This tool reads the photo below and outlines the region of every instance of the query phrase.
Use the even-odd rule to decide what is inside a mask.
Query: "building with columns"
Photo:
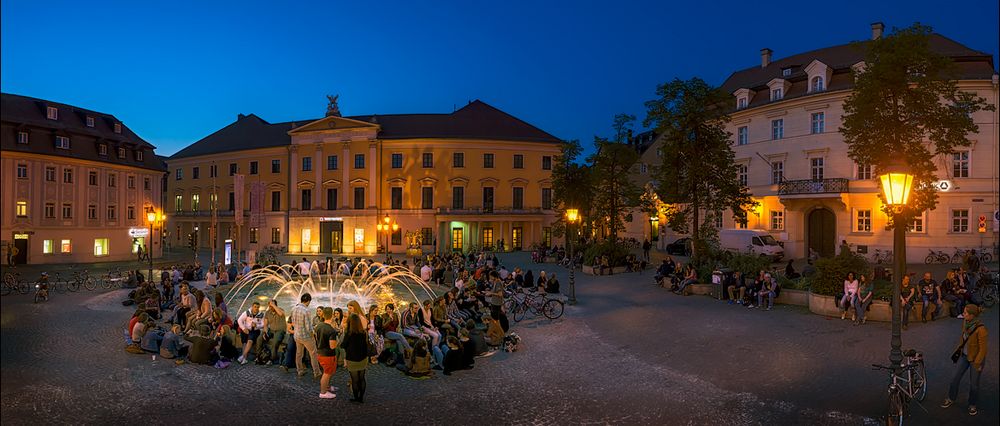
[[[186,236],[197,231],[199,247],[221,248],[228,239],[239,249],[257,251],[266,246],[276,246],[291,254],[372,254],[386,250],[399,254],[412,247],[426,251],[466,251],[474,247],[495,246],[502,240],[505,250],[519,250],[535,243],[551,241],[550,225],[553,220],[551,177],[552,162],[559,152],[560,139],[478,100],[449,114],[398,114],[343,117],[335,112],[321,119],[271,124],[252,114],[238,116],[237,121],[176,153],[168,159],[168,220],[175,244],[186,244]],[[220,203],[216,212],[219,233],[210,234],[213,196]],[[377,225],[387,217],[397,228],[382,232]],[[243,175],[243,197],[238,197],[235,176]],[[242,213],[244,224],[236,225]]]
[[[160,243],[161,229],[147,222],[147,210],[161,211],[161,183],[165,170],[152,145],[141,138],[114,116],[52,101],[3,93],[0,120],[0,164],[3,205],[0,223],[4,264],[10,259],[17,264],[35,264],[115,261],[134,259],[140,245],[157,257],[163,252]]]
[[[761,206],[749,214],[748,227],[767,231],[784,244],[789,258],[805,258],[811,249],[824,256],[834,255],[843,240],[862,253],[892,250],[892,232],[885,229],[889,217],[882,213],[878,182],[870,166],[853,163],[847,155],[848,148],[838,130],[842,123],[844,100],[850,95],[853,85],[852,71],[864,67],[864,51],[850,43],[776,59],[771,49],[761,49],[761,64],[732,73],[722,85],[722,89],[733,96],[727,129],[731,134],[740,177]],[[971,145],[935,158],[941,190],[937,207],[914,220],[907,235],[907,256],[909,262],[921,262],[931,249],[953,252],[955,248],[995,248],[998,235],[998,119],[997,111],[979,111],[973,117],[979,132],[967,135]],[[931,49],[954,59],[958,89],[978,95],[996,107],[998,99],[998,78],[993,57],[935,33],[930,38]],[[731,215],[724,214],[717,226],[721,228],[738,227]],[[657,146],[644,154],[641,161],[659,163]],[[872,24],[871,39],[882,37],[883,24]],[[666,244],[679,237],[662,227]],[[985,219],[985,228],[980,228],[980,219]]]

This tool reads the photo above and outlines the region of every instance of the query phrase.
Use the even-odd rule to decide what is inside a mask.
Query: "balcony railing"
[[[538,208],[524,208],[516,209],[512,207],[497,207],[491,208],[473,207],[459,209],[451,208],[437,208],[436,210],[437,214],[464,215],[495,214],[542,214],[544,209]]]
[[[199,210],[197,211],[176,211],[171,215],[182,217],[211,217],[212,215],[211,210]],[[235,212],[231,210],[217,210],[217,217],[233,217]],[[244,210],[244,217],[250,215],[248,211]]]
[[[832,178],[830,179],[804,180],[790,180],[782,181],[779,185],[778,191],[779,195],[812,194],[835,193],[844,193],[849,192],[849,181],[845,178]]]

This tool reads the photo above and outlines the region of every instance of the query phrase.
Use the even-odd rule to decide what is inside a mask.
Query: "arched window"
[[[823,77],[819,76],[812,78],[811,89],[812,92],[817,92],[825,90],[824,89],[824,82]]]

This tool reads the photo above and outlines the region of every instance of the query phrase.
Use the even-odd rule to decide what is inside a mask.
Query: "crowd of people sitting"
[[[310,372],[320,383],[320,398],[335,398],[330,381],[338,366],[348,369],[352,401],[363,402],[367,382],[365,372],[369,365],[381,363],[416,378],[431,377],[436,369],[447,375],[474,367],[476,357],[493,355],[499,349],[515,351],[519,338],[509,331],[509,322],[502,306],[505,292],[515,287],[530,291],[559,293],[559,282],[555,275],[542,271],[536,279],[531,270],[508,270],[493,253],[433,255],[413,261],[412,270],[423,281],[447,287],[440,297],[410,303],[363,306],[352,299],[345,308],[313,305],[310,293],[301,293],[298,304],[283,308],[274,300],[268,300],[265,309],[256,301],[233,318],[218,285],[196,288],[192,285],[197,267],[172,268],[169,275],[162,276],[158,289],[152,282],[142,282],[132,295],[136,308],[125,330],[127,352],[152,354],[181,363],[187,362],[224,368],[233,363],[275,364],[287,371],[294,369],[300,377]],[[329,259],[319,265],[325,270],[359,273],[359,268],[379,268],[375,262]],[[305,259],[294,267],[302,274],[310,274],[311,263]],[[406,260],[389,260],[382,268],[390,266],[409,267]],[[213,274],[230,274],[217,267],[206,273],[206,281]],[[178,281],[174,282],[174,271],[183,271]],[[250,271],[245,265],[236,276]],[[191,280],[183,279],[189,270]]]

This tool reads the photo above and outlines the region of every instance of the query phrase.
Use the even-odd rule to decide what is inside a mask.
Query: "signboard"
[[[128,230],[129,236],[133,238],[145,237],[149,236],[149,228],[141,228],[133,227]]]
[[[342,217],[321,217],[320,220],[322,222],[339,221],[343,221]]]
[[[225,244],[224,264],[229,266],[232,262],[232,252],[233,240],[227,239],[224,244]]]
[[[14,239],[17,240],[24,240],[29,239],[29,234],[25,233],[18,233],[14,234]]]
[[[932,186],[936,189],[941,192],[947,192],[954,188],[953,183],[949,180],[940,180],[932,183]]]

